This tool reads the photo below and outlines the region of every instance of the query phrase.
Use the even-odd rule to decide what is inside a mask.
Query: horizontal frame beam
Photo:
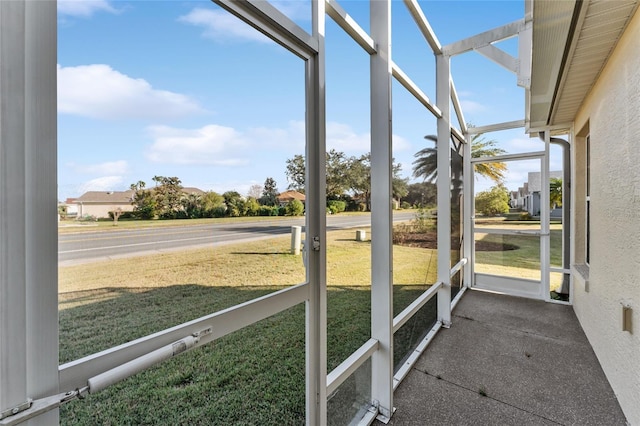
[[[549,126],[529,127],[526,132],[534,134],[536,138],[539,132],[550,131],[552,136],[559,134],[566,134],[570,133],[573,123],[561,123]]]
[[[301,58],[305,60],[318,53],[319,45],[318,41],[285,15],[267,1],[245,0],[211,0],[227,11],[240,19]]]
[[[451,277],[452,277],[458,272],[462,269],[463,266],[467,264],[468,260],[467,258],[463,258],[451,269],[450,276]]]
[[[508,154],[496,156],[486,157],[473,158],[470,160],[472,164],[477,163],[487,163],[500,162],[513,161],[533,159],[541,159],[545,155],[545,151],[539,151],[537,152],[522,153],[512,154]]]
[[[326,12],[346,33],[368,53],[371,55],[376,53],[376,49],[374,41],[354,19],[340,6],[336,0],[326,0]]]
[[[409,11],[421,32],[430,46],[434,54],[438,55],[442,53],[442,47],[422,10],[417,1],[418,0],[405,0],[404,2]]]
[[[74,389],[86,386],[88,379],[131,361],[181,339],[188,335],[196,334],[206,328],[211,327],[211,333],[204,336],[200,339],[201,345],[210,342],[303,302],[309,298],[309,287],[307,283],[302,283],[264,296],[182,324],[86,357],[61,365],[59,369],[60,383],[60,389]]]
[[[409,305],[400,313],[394,318],[393,323],[393,333],[397,332],[408,320],[412,318],[415,313],[421,308],[432,298],[443,285],[441,282],[439,282],[433,285],[419,296]]]
[[[490,60],[496,63],[512,73],[517,74],[518,70],[518,61],[516,58],[495,46],[489,43],[488,45],[475,49],[475,51]]]
[[[454,298],[451,303],[451,309],[454,310],[457,305],[466,291],[467,289],[467,287],[462,287],[458,292]]]
[[[442,113],[438,107],[432,103],[428,96],[424,94],[420,88],[407,76],[397,64],[392,63],[392,74],[395,79],[413,95],[420,102],[437,118],[441,118]]]
[[[473,127],[469,127],[468,133],[475,135],[489,132],[506,130],[518,128],[525,126],[525,119],[521,120],[518,120],[507,122],[493,124],[489,125]]]
[[[327,395],[331,395],[337,388],[367,360],[368,360],[375,351],[378,350],[379,344],[378,340],[371,338],[355,351],[346,359],[332,371],[327,376]]]
[[[504,228],[490,228],[474,227],[474,233],[485,234],[507,235],[520,236],[528,236],[539,237],[543,235],[542,230],[516,230]]]
[[[450,77],[451,95],[451,99],[462,133],[466,133],[468,132],[467,128],[467,124],[465,119],[454,83],[452,77]],[[466,143],[467,141],[461,140],[462,143]],[[465,138],[461,135],[462,139]]]
[[[505,25],[487,31],[476,35],[450,44],[442,47],[442,53],[448,56],[453,56],[486,46],[494,42],[500,41],[515,36],[525,28],[525,23],[524,18]]]
[[[408,374],[415,363],[433,339],[438,331],[442,328],[442,321],[437,321],[436,323],[420,343],[394,375],[393,380],[393,387],[395,392],[397,387]]]
[[[452,126],[451,129],[451,135],[460,142],[460,143],[465,144],[467,143],[465,138],[462,132],[456,128]]]

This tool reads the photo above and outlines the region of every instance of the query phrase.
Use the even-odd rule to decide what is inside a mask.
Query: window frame
[[[591,228],[590,224],[591,218],[591,211],[590,188],[591,179],[590,162],[591,158],[590,149],[590,136],[588,133],[585,138],[585,210],[585,255],[584,260],[586,265],[590,265],[591,246],[590,242]]]

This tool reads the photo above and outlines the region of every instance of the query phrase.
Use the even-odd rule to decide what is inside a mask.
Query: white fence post
[[[292,226],[291,229],[291,244],[290,253],[294,255],[298,255],[300,254],[301,244],[301,226]]]

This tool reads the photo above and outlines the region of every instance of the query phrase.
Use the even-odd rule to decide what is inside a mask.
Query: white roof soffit
[[[565,1],[543,0],[533,0],[533,32],[532,77],[530,92],[528,97],[529,125],[531,129],[568,123],[573,121],[580,106],[602,70],[620,37],[637,8],[640,0],[569,0]]]

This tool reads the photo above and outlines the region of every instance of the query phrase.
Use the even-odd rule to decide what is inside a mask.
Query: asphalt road
[[[304,226],[304,218],[292,218],[283,220],[272,221],[258,220],[250,222],[229,223],[157,228],[125,229],[118,231],[103,231],[60,234],[59,239],[59,264],[62,266],[143,254],[148,254],[199,246],[213,246],[274,237],[281,235],[290,234],[292,226]],[[370,225],[370,215],[352,216],[327,216],[327,229],[346,229]],[[409,212],[397,212],[394,216],[394,221],[403,221],[413,219],[414,213]]]

